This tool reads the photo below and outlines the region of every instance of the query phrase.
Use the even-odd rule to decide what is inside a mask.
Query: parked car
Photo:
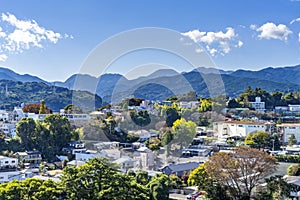
[[[196,200],[196,198],[197,198],[201,195],[205,193],[202,191],[198,191],[200,192],[196,192],[189,194],[186,196],[188,200]]]

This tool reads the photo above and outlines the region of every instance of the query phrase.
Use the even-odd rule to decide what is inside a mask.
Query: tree
[[[258,195],[257,195],[256,199],[270,200],[277,199],[284,199],[289,196],[290,196],[290,193],[295,191],[296,187],[293,185],[286,182],[281,175],[276,175],[265,179],[267,186],[262,190],[258,191]]]
[[[200,104],[199,111],[202,112],[212,111],[212,103],[210,99],[207,99],[203,98],[200,100]]]
[[[64,113],[69,114],[78,114],[82,113],[82,111],[79,106],[76,106],[72,104],[67,104],[69,105],[65,106],[64,111]]]
[[[23,107],[22,109],[24,113],[32,113],[39,114],[40,108],[40,104],[28,104],[28,105]],[[52,112],[52,110],[50,108],[46,107],[46,112],[47,114],[51,114]]]
[[[147,186],[150,190],[150,200],[169,200],[169,190],[171,186],[171,184],[170,180],[168,176],[164,174],[159,174],[155,176],[151,178],[151,179]]]
[[[46,104],[45,106],[46,103],[45,100],[42,100],[40,105],[39,114],[47,114]]]
[[[175,109],[177,108],[172,108],[170,107],[166,109],[166,123],[168,127],[172,127],[174,122],[177,120],[181,118],[177,110]]]
[[[36,137],[35,139],[34,135],[36,126],[35,121],[31,118],[22,118],[18,123],[16,129],[16,133],[19,138],[20,136],[21,142],[21,143],[25,148],[27,150],[32,150],[33,146],[34,147]]]
[[[50,139],[51,137],[50,144],[47,146],[50,146],[51,154],[51,155],[55,155],[59,153],[64,146],[71,140],[72,136],[72,130],[69,122],[67,118],[58,114],[53,114],[45,117],[43,122],[43,126],[47,127],[48,130],[50,134]]]
[[[191,144],[193,138],[195,137],[196,133],[196,124],[192,121],[187,121],[183,118],[182,118],[175,121],[173,127],[172,127],[174,134],[174,139],[172,143],[174,144],[178,144],[182,147],[186,147],[190,144]]]
[[[229,100],[228,103],[227,107],[230,108],[239,108],[240,106],[241,105],[237,102],[235,98],[233,98]]]
[[[290,176],[299,176],[300,174],[300,164],[293,164],[289,166],[287,170],[287,174]]]
[[[291,146],[297,144],[297,140],[294,134],[291,134],[288,140],[288,145]]]
[[[229,200],[231,200],[230,199],[226,193],[225,187],[221,185],[218,181],[211,178],[208,173],[205,166],[205,162],[204,164],[200,164],[198,168],[194,169],[190,174],[187,183],[188,181],[188,185],[193,186],[198,186],[198,190],[202,190],[206,191],[207,195],[209,199]]]
[[[151,119],[149,113],[146,111],[142,111],[136,112],[132,111],[131,113],[130,111],[130,116],[133,122],[137,125],[143,127],[149,125],[151,123]]]
[[[65,190],[66,194],[66,199],[74,200],[81,199],[94,199],[117,200],[134,200],[132,199],[141,200],[148,200],[149,198],[148,190],[143,186],[135,181],[131,176],[120,174],[117,169],[116,166],[104,159],[99,158],[91,159],[85,164],[78,167],[71,166],[65,167],[63,171],[63,175],[61,179],[62,185]]]
[[[271,174],[276,170],[277,164],[277,160],[264,152],[257,149],[253,149],[246,147],[240,147],[233,149],[231,153],[220,152],[213,155],[209,159],[205,165],[205,168],[210,177],[220,182],[224,187],[225,185],[233,199],[250,199],[252,196],[252,191],[258,184],[262,180],[266,177]]]
[[[172,132],[170,131],[172,130],[168,130],[163,134],[161,142],[162,146],[165,146],[169,144],[173,139],[173,137],[174,137]]]
[[[270,139],[271,137],[269,133],[264,131],[259,130],[253,134],[248,134],[245,139],[245,144],[250,146],[251,147],[257,148],[259,149],[267,147],[270,143]]]

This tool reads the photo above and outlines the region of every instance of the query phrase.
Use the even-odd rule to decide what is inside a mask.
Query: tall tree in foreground
[[[232,199],[242,200],[247,199],[251,199],[252,191],[258,184],[260,180],[262,180],[275,171],[277,166],[277,160],[264,152],[257,149],[253,149],[246,147],[241,147],[233,149],[231,153],[219,152],[210,157],[205,166],[206,171],[210,177],[218,181],[228,189],[229,193],[232,197]]]

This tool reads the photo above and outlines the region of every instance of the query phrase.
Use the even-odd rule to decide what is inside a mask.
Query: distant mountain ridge
[[[0,68],[0,80],[10,80],[24,83],[29,82],[39,82],[57,87],[63,87],[72,90],[87,91],[101,96],[105,102],[119,101],[127,97],[134,96],[147,99],[159,100],[163,100],[171,95],[182,94],[192,90],[196,91],[198,95],[206,97],[218,93],[223,83],[226,94],[230,96],[237,96],[246,89],[247,85],[253,88],[259,87],[269,92],[278,91],[286,92],[289,91],[299,91],[300,87],[300,65],[291,67],[285,67],[275,68],[269,67],[258,71],[244,70],[228,71],[211,68],[201,67],[188,72],[180,73],[172,69],[160,69],[147,76],[142,76],[133,80],[129,80],[125,77],[119,74],[104,74],[99,77],[95,77],[87,74],[75,74],[70,77],[64,82],[47,82],[35,76],[18,74],[9,69],[4,68]],[[207,87],[208,82],[215,83]]]

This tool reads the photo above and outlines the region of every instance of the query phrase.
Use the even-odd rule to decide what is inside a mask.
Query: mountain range
[[[0,80],[6,80],[25,83],[29,82],[36,83],[42,83],[50,87],[65,88],[77,91],[87,91],[93,94],[97,94],[106,102],[120,102],[123,98],[130,97],[136,97],[155,100],[163,100],[172,95],[183,94],[193,90],[201,97],[207,97],[225,93],[229,96],[233,97],[237,96],[249,86],[253,88],[261,88],[269,92],[279,91],[284,92],[299,91],[300,87],[300,65],[295,66],[281,67],[275,68],[269,67],[257,71],[245,70],[227,71],[210,68],[200,67],[191,71],[179,73],[171,69],[160,69],[149,75],[130,80],[120,74],[104,74],[98,77],[94,77],[86,74],[75,74],[70,77],[64,82],[48,82],[37,77],[26,74],[22,75],[16,73],[9,69],[4,68],[0,68]]]

